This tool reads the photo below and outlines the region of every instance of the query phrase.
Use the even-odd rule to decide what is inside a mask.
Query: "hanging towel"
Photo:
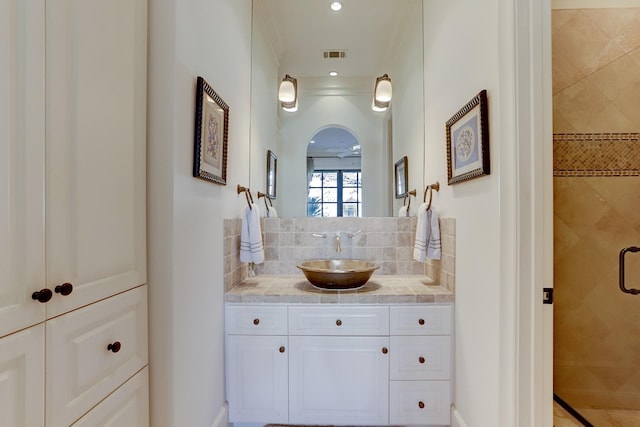
[[[267,217],[271,218],[275,218],[279,216],[278,215],[276,208],[272,206],[268,206],[267,209]]]
[[[407,206],[403,206],[399,209],[398,216],[399,217],[406,217],[410,215],[408,215]]]
[[[439,216],[437,212],[431,208],[427,211],[430,227],[429,239],[427,246],[427,258],[437,260],[441,259],[441,244],[439,224]]]
[[[260,215],[258,205],[252,203],[251,208],[248,205],[244,210],[242,218],[242,223],[240,249],[240,262],[252,262],[256,264],[264,263],[264,252],[260,222]]]
[[[424,203],[418,208],[416,232],[413,257],[416,261],[423,262],[428,258],[433,259],[441,259],[441,247],[438,214],[432,209],[427,209],[428,203]]]

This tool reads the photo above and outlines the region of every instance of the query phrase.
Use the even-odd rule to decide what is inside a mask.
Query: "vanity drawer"
[[[227,305],[225,310],[226,328],[228,334],[247,335],[287,335],[287,306],[273,306],[258,304],[256,305]]]
[[[452,328],[452,305],[422,305],[420,306],[391,306],[390,311],[390,329],[392,335],[450,335]]]
[[[449,380],[451,373],[451,338],[447,336],[390,336],[390,380]]]
[[[293,306],[289,308],[289,335],[347,335],[376,336],[389,334],[389,312],[387,306],[360,306],[346,305],[330,306],[325,304],[320,306]]]
[[[450,407],[451,397],[449,381],[391,381],[389,399],[389,425],[450,425]]]

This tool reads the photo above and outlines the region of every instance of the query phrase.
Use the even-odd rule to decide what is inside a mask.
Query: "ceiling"
[[[376,76],[389,72],[387,68],[404,36],[405,23],[416,13],[421,0],[342,0],[343,8],[337,13],[330,9],[331,0],[254,0],[254,19],[263,19],[275,56],[278,60],[282,78],[287,73],[298,80],[299,95],[314,94],[346,95],[361,93],[372,93]],[[308,157],[342,157],[359,156],[360,152],[351,148],[359,144],[352,134],[342,128],[326,128],[314,135],[315,144],[309,144]],[[344,58],[325,58],[325,51],[344,52]],[[329,77],[329,71],[338,71],[338,77]]]

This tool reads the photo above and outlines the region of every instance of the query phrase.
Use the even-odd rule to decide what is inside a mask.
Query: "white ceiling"
[[[343,9],[334,13],[330,8],[331,0],[254,0],[254,19],[263,19],[275,55],[278,60],[281,77],[287,74],[298,79],[299,94],[337,94],[372,93],[376,76],[389,72],[388,66],[393,60],[404,35],[405,23],[416,13],[421,13],[420,0],[343,0]],[[316,142],[310,145],[308,155],[314,157],[345,156],[352,152],[351,147],[358,143],[351,133],[339,128],[330,128],[319,132],[314,138]],[[345,57],[340,59],[324,59],[324,51],[345,51]],[[328,77],[329,71],[338,71],[338,77]]]

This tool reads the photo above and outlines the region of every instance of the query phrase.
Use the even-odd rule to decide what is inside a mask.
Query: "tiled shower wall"
[[[261,223],[265,253],[265,262],[256,266],[257,274],[302,274],[296,266],[300,261],[315,259],[359,259],[373,261],[381,267],[373,274],[426,275],[454,292],[455,280],[455,220],[451,218],[440,218],[440,228],[442,248],[442,260],[427,260],[427,264],[412,260],[415,231],[417,222],[417,218],[379,218],[262,218]],[[227,290],[236,285],[247,277],[247,265],[240,263],[239,257],[241,218],[224,220],[225,252],[225,286]],[[336,234],[340,235],[341,252],[336,251]],[[326,233],[326,237],[317,236]]]
[[[618,288],[618,254],[624,246],[640,246],[640,57],[640,8],[622,9],[554,10],[552,14],[554,138],[554,392],[576,409],[593,407],[608,408],[640,409],[640,297],[623,294]],[[640,255],[627,255],[626,278],[628,286],[640,288]]]

